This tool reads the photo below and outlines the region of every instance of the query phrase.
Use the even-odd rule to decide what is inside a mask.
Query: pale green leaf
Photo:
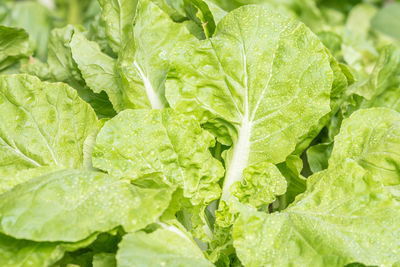
[[[114,51],[114,52],[118,53],[120,50],[125,40],[126,42],[126,37],[131,35],[132,30],[136,12],[136,9],[138,1],[136,0],[99,0],[99,3],[102,9],[102,18],[105,22],[106,34],[108,38],[109,44]]]
[[[383,48],[372,72],[367,81],[359,86],[352,90],[355,93],[364,97],[358,105],[359,108],[380,107],[386,107],[394,109],[400,112],[400,47],[393,45],[388,45]]]
[[[21,69],[22,71],[39,77],[40,79],[53,82],[64,82],[68,84],[78,91],[79,96],[91,105],[95,110],[99,117],[111,117],[116,114],[107,96],[104,92],[98,94],[92,91],[87,87],[78,67],[72,56],[71,47],[71,42],[72,38],[75,33],[80,33],[81,29],[68,24],[66,27],[53,29],[50,35],[50,39],[48,45],[48,53],[47,62],[45,63],[33,58],[24,64]]]
[[[114,176],[134,179],[133,183],[144,185],[150,183],[166,182],[172,188],[182,188],[181,192],[174,197],[180,200],[174,206],[173,216],[181,209],[186,213],[190,223],[186,225],[197,238],[206,239],[211,237],[211,232],[208,228],[204,211],[208,204],[220,196],[220,188],[218,182],[225,173],[221,163],[212,156],[209,150],[215,143],[213,136],[201,128],[197,121],[193,118],[178,114],[171,109],[155,110],[143,110],[127,110],[120,113],[114,118],[106,123],[97,137],[97,141],[93,153],[93,162],[95,167],[108,172]]]
[[[133,33],[127,41],[123,44],[125,48],[121,51],[118,63],[118,67],[124,92],[124,98],[131,103],[130,107],[137,108],[147,108],[160,109],[167,105],[164,94],[165,89],[164,84],[168,70],[168,60],[170,57],[170,52],[174,46],[186,40],[197,39],[189,33],[184,24],[176,23],[158,6],[149,0],[143,0],[139,2]]]
[[[374,46],[373,40],[370,37],[370,32],[371,28],[370,21],[377,12],[377,8],[371,4],[361,3],[352,8],[347,18],[346,24],[342,34],[342,45],[341,45],[343,57],[346,63],[357,70],[361,76],[366,76],[369,74],[378,55],[377,49]]]
[[[396,147],[398,143],[400,120],[400,114],[392,110],[383,108],[356,111],[349,119],[344,120],[340,132],[336,137],[328,169],[318,172],[307,179],[307,189],[286,209],[279,213],[268,214],[242,209],[233,229],[234,245],[243,264],[251,266],[341,266],[355,262],[369,265],[390,266],[400,260],[400,243],[397,237],[400,233],[396,223],[400,218],[399,205],[396,187],[399,183],[398,172],[398,157]],[[395,185],[385,188],[387,184]]]
[[[117,179],[102,173],[74,170],[64,170],[43,175],[17,186],[0,196],[0,232],[19,239],[26,239],[34,241],[56,241],[75,242],[86,238],[94,233],[108,231],[120,225],[127,231],[134,231],[142,228],[156,220],[168,206],[172,191],[166,188],[158,188],[152,189],[140,188],[132,185],[126,180]]]
[[[215,266],[205,258],[202,252],[191,239],[189,235],[185,233],[181,230],[173,226],[169,226],[166,228],[159,229],[154,232],[147,234],[143,232],[138,232],[125,235],[119,246],[119,249],[117,255],[117,266],[120,267],[143,266],[174,266],[178,267],[193,266],[203,267],[204,266]]]
[[[218,24],[227,13],[225,10],[224,10],[219,6],[211,0],[205,0],[205,1],[209,8],[211,12],[212,13],[216,24]]]
[[[182,187],[185,197],[190,197],[193,203],[204,202],[208,203],[217,198],[221,192],[217,183],[223,175],[223,168],[220,162],[212,157],[209,148],[215,145],[215,139],[207,132],[203,130],[195,119],[179,114],[169,109],[162,110],[125,110],[106,123],[97,136],[97,141],[93,153],[93,162],[95,167],[104,170],[116,177],[139,178],[145,175],[160,173],[163,180],[174,187]]]
[[[221,143],[234,146],[225,154],[225,163],[227,168],[222,199],[229,199],[229,186],[242,179],[242,172],[247,166],[261,162],[279,163],[285,160],[311,128],[319,124],[319,119],[330,112],[330,89],[332,85],[333,75],[330,65],[330,57],[317,37],[304,25],[262,6],[244,6],[233,11],[223,18],[218,25],[214,37],[203,41],[194,41],[178,44],[171,58],[171,68],[166,85],[166,95],[171,106],[181,112],[196,116],[205,127],[213,132]]]
[[[125,108],[123,97],[123,94],[120,89],[119,81],[114,69],[116,60],[105,54],[101,51],[99,46],[97,43],[90,41],[80,32],[75,32],[72,37],[70,45],[71,47],[72,56],[78,67],[87,86],[96,93],[106,92],[115,110],[118,112]]]
[[[335,138],[335,144],[328,165],[333,166],[342,162],[346,159],[352,159],[378,179],[378,178],[386,185],[396,185],[400,184],[400,156],[398,152],[400,149],[400,114],[393,110],[385,108],[370,108],[372,109],[360,110],[354,113],[347,119],[343,121],[340,132]]]
[[[10,267],[45,267],[50,266],[54,267],[59,265],[53,265],[62,258],[65,252],[75,251],[88,246],[97,238],[98,234],[95,234],[82,241],[73,243],[45,242],[35,242],[27,240],[18,240],[2,234],[0,234],[0,265]]]
[[[22,67],[22,71],[35,75],[44,80],[57,81],[65,82],[77,89],[83,86],[83,81],[70,52],[69,44],[75,31],[79,31],[79,29],[71,25],[64,26],[66,27],[53,29],[50,34],[50,38],[48,44],[47,64],[43,63],[39,60],[30,60],[27,64]]]
[[[92,145],[86,140],[98,131],[98,123],[96,115],[90,106],[78,97],[76,91],[64,84],[42,82],[35,77],[27,75],[9,75],[0,77],[0,160],[1,164],[0,169],[0,191],[4,191],[21,182],[52,169],[67,168],[85,168],[90,167],[90,162],[85,161],[85,157],[91,151],[84,148]],[[18,174],[19,170],[24,173]]]
[[[54,165],[50,165],[48,166],[34,167],[30,168],[30,167],[24,169],[18,170],[1,170],[6,173],[0,173],[0,194],[5,192],[11,189],[15,186],[22,183],[34,178],[50,172],[62,169],[65,167]]]
[[[342,266],[354,262],[358,262],[367,265],[390,266],[400,259],[400,242],[398,238],[400,231],[396,224],[400,218],[400,206],[378,181],[373,178],[368,172],[352,161],[347,161],[339,165],[311,176],[308,182],[308,187],[305,193],[296,199],[295,203],[281,213],[266,214],[254,211],[242,212],[234,226],[233,233],[234,245],[241,261],[245,266]]]
[[[27,267],[50,266],[63,257],[64,253],[64,249],[58,244],[51,243],[47,242],[39,243],[26,240],[19,240],[0,234],[0,265],[10,267]]]

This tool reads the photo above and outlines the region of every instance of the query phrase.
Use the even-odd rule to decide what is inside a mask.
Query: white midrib
[[[250,147],[251,143],[250,141],[252,124],[249,120],[249,115],[248,113],[243,117],[241,125],[238,131],[238,137],[237,141],[233,147],[232,157],[229,163],[223,187],[223,190],[221,199],[226,201],[230,198],[230,194],[229,190],[234,183],[242,180],[243,175],[243,171],[247,165],[250,152]]]
[[[152,109],[160,109],[164,108],[164,105],[161,100],[160,97],[155,91],[149,79],[144,73],[140,66],[139,65],[136,61],[134,61],[134,65],[138,71],[141,78],[144,84],[146,94],[151,105]]]

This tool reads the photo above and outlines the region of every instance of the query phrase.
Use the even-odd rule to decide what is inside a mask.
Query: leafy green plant
[[[254,1],[184,0],[116,0],[41,1],[5,1],[0,7],[0,266],[80,266],[85,267],[142,266],[397,266],[400,262],[400,155],[400,65],[399,28],[395,19],[399,5],[393,1],[370,1],[258,0]]]

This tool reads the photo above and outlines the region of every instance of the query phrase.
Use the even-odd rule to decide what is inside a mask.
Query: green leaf
[[[232,194],[239,199],[239,201],[245,204],[250,204],[255,207],[260,207],[263,205],[267,205],[275,200],[275,196],[284,194],[286,192],[287,184],[286,180],[279,171],[279,169],[273,164],[265,162],[249,166],[243,171],[243,181],[234,183],[231,188]]]
[[[171,106],[178,111],[196,116],[205,127],[216,135],[220,143],[233,146],[224,156],[227,172],[225,179],[222,200],[230,199],[229,191],[232,184],[242,179],[242,172],[247,166],[262,162],[280,163],[294,151],[296,146],[312,127],[318,125],[319,119],[330,112],[330,93],[333,77],[328,55],[318,38],[304,25],[262,6],[244,6],[233,11],[221,20],[213,37],[203,41],[192,41],[177,45],[175,52],[171,57],[171,69],[166,85],[166,96]]]
[[[328,161],[332,151],[333,145],[333,143],[321,143],[310,147],[307,151],[307,157],[310,168],[313,173],[315,173],[323,170],[327,168],[328,168]]]
[[[194,17],[196,17],[195,22],[200,23],[201,28],[205,31],[204,32],[206,38],[210,38],[214,33],[216,26],[214,19],[214,17],[210,9],[208,4],[205,1],[201,0],[185,0],[184,2],[186,5],[185,9],[187,10],[189,9],[188,5],[192,5],[194,10],[195,10],[196,14],[189,14],[189,18]]]
[[[159,109],[167,106],[164,94],[165,89],[164,84],[169,69],[168,60],[170,57],[170,52],[175,45],[187,40],[197,39],[189,33],[184,24],[175,23],[164,11],[150,0],[143,0],[139,2],[138,9],[132,36],[123,44],[125,48],[121,51],[118,62],[118,70],[120,75],[123,88],[124,98],[130,102],[130,108],[148,108]]]
[[[146,189],[131,185],[129,181],[117,179],[102,173],[74,170],[63,170],[38,177],[13,188],[0,196],[0,232],[19,239],[26,239],[34,241],[53,241],[75,242],[86,238],[93,233],[109,231],[120,225],[127,231],[133,231],[143,228],[157,219],[168,206],[171,196],[171,191],[167,188]]]
[[[121,32],[122,39],[119,43],[119,50],[118,61],[101,52],[100,48],[96,43],[88,41],[83,34],[75,33],[71,45],[73,56],[88,86],[95,92],[106,91],[116,111],[121,111],[128,108],[147,108],[160,109],[167,105],[164,95],[164,83],[168,70],[168,58],[171,50],[175,44],[184,40],[196,38],[189,33],[184,24],[175,23],[166,12],[150,0],[141,0],[137,5],[137,13],[135,17],[135,21],[130,30]]]
[[[95,254],[93,257],[93,267],[114,267],[118,266],[116,264],[115,254],[109,253],[98,253],[100,254]]]
[[[399,19],[400,13],[400,3],[392,3],[385,6],[379,10],[371,22],[371,27],[375,30],[387,35],[400,42],[400,23]]]
[[[377,58],[378,54],[377,50],[374,45],[373,40],[370,36],[371,24],[371,20],[377,11],[376,7],[370,4],[365,3],[361,3],[352,8],[348,16],[342,36],[343,40],[342,47],[342,54],[345,62],[358,71],[363,76],[368,76],[369,72]]]
[[[400,219],[399,205],[395,187],[384,187],[388,184],[399,185],[397,147],[400,127],[400,114],[392,110],[383,108],[356,111],[350,118],[343,121],[341,131],[336,137],[328,169],[318,172],[307,179],[307,189],[286,209],[280,213],[267,214],[250,210],[242,209],[233,229],[234,246],[242,263],[248,266],[288,266],[292,265],[307,266],[340,266],[355,262],[371,265],[390,266],[399,260],[400,244],[397,238],[398,228],[395,222]]]
[[[247,5],[262,5],[269,6],[278,11],[282,13],[299,19],[312,29],[315,32],[319,32],[322,27],[325,26],[322,22],[326,23],[321,15],[321,11],[317,8],[316,1],[312,0],[207,0],[212,4],[216,5],[226,11],[231,11],[242,6]]]
[[[171,201],[169,206],[160,218],[161,221],[170,224],[176,224],[177,221],[181,224],[195,237],[199,240],[206,242],[209,242],[213,237],[212,227],[207,213],[207,208],[210,203],[206,202],[202,202],[194,204],[192,203],[191,198],[184,197],[182,189],[177,189],[174,193]],[[136,180],[134,182],[136,185]]]
[[[50,172],[62,169],[65,167],[57,165],[34,167],[28,167],[24,169],[11,169],[19,166],[13,166],[12,163],[9,170],[2,169],[0,175],[0,194],[5,192],[11,189],[15,186],[22,183],[34,178]]]
[[[287,187],[285,195],[279,197],[279,210],[286,208],[289,204],[293,202],[296,196],[305,191],[306,187],[306,178],[301,175],[301,172],[303,168],[303,163],[302,159],[298,156],[294,155],[289,155],[286,159],[286,161],[277,165],[278,169],[286,179],[287,183]]]
[[[343,121],[340,132],[335,138],[335,144],[329,162],[330,167],[340,163],[347,159],[352,159],[378,179],[385,185],[396,185],[400,184],[400,157],[398,154],[400,147],[400,114],[393,110],[385,108],[370,108],[372,109],[360,110],[354,113],[347,119]]]
[[[102,51],[107,54],[115,57],[115,54],[107,42],[105,25],[105,21],[102,20],[101,15],[102,14],[97,14],[90,23],[87,28],[87,30],[86,35],[89,40],[94,41],[100,46],[101,50]]]
[[[205,0],[205,1],[209,8],[213,16],[215,23],[218,24],[227,13],[225,10],[224,10],[219,6],[211,0]]]
[[[23,28],[29,35],[35,44],[35,55],[42,60],[46,59],[47,48],[46,45],[48,41],[51,28],[54,27],[54,21],[48,9],[36,1],[13,1],[5,4],[3,0],[1,4],[5,6],[6,12],[5,16],[0,18],[0,24],[10,27]]]
[[[394,200],[390,193],[365,170],[350,159],[342,163],[312,176],[308,178],[308,186],[306,192],[296,199],[295,203],[281,213],[266,214],[254,211],[242,212],[234,226],[233,231],[234,245],[241,262],[246,266],[341,266],[354,262],[362,263],[367,265],[390,266],[400,259],[399,229],[396,223],[400,218],[400,203]]]
[[[107,94],[115,110],[118,112],[125,108],[123,96],[118,83],[118,77],[115,72],[114,67],[116,60],[101,52],[99,45],[97,43],[90,41],[80,32],[75,32],[73,35],[70,43],[72,56],[78,67],[87,86],[95,93],[100,93],[103,91]]]
[[[170,109],[162,110],[125,110],[106,123],[97,136],[97,141],[93,153],[93,162],[95,167],[104,170],[116,177],[125,177],[135,179],[146,175],[159,173],[163,181],[174,187],[181,187],[184,192],[184,196],[190,198],[193,204],[204,202],[208,203],[217,198],[221,192],[217,182],[223,175],[223,168],[220,162],[212,157],[209,148],[214,146],[215,140],[209,133],[203,130],[195,119],[177,113]]]
[[[0,71],[13,64],[17,62],[20,58],[29,57],[32,53],[32,49],[29,43],[29,37],[26,31],[22,29],[6,27],[0,25]]]
[[[75,33],[80,33],[81,29],[70,25],[64,27],[51,30],[50,39],[48,45],[48,52],[47,63],[44,63],[38,60],[32,59],[24,65],[22,67],[21,71],[38,76],[40,79],[53,82],[65,82],[77,90],[80,97],[92,105],[99,117],[111,117],[116,114],[105,92],[97,94],[88,89],[77,65],[72,56],[71,47],[71,41]]]
[[[173,226],[167,226],[166,228],[162,228],[148,234],[141,232],[132,233],[125,235],[119,246],[119,249],[117,255],[117,267],[144,266],[200,266],[213,266],[213,264],[206,259],[201,251],[191,239],[189,235],[185,233],[181,230]]]
[[[138,0],[99,0],[99,3],[102,9],[102,18],[106,24],[106,34],[108,38],[109,44],[111,46],[115,53],[118,53],[127,37],[131,36]]]
[[[97,238],[98,234],[95,234],[82,241],[73,243],[47,242],[35,242],[27,240],[18,240],[2,234],[0,234],[0,262],[1,266],[14,267],[26,267],[49,266],[59,266],[56,265],[66,252],[72,252],[88,246]]]
[[[318,32],[318,36],[323,44],[326,46],[335,58],[339,58],[341,57],[341,53],[342,37],[338,34],[334,32],[328,31],[321,31],[323,32]]]
[[[301,155],[309,146],[313,141],[319,134],[324,127],[335,121],[337,114],[342,104],[345,100],[346,93],[348,88],[352,81],[350,76],[347,72],[346,66],[338,63],[336,59],[332,56],[330,56],[330,66],[333,72],[333,80],[331,89],[330,100],[330,107],[331,111],[320,119],[318,123],[311,128],[308,133],[303,136],[301,142],[297,144],[296,149],[293,154]],[[330,131],[329,134],[333,134]]]
[[[37,75],[41,79],[53,81],[60,81],[65,82],[77,89],[83,86],[83,81],[70,52],[70,46],[71,38],[75,31],[79,31],[79,29],[71,25],[68,25],[62,28],[53,29],[50,34],[50,38],[48,44],[47,64],[42,63],[40,60],[30,60],[26,65],[22,67],[22,71]]]
[[[21,182],[51,170],[63,168],[76,168],[81,169],[90,168],[91,163],[87,156],[92,145],[90,141],[91,136],[97,133],[99,125],[95,114],[89,105],[80,99],[75,90],[64,84],[42,82],[35,77],[27,75],[9,75],[0,77],[0,161],[2,165],[0,169],[0,193]]]
[[[45,242],[43,243],[39,243],[26,240],[19,240],[0,234],[0,262],[1,266],[14,267],[26,267],[49,266],[61,259],[64,254],[64,249],[59,245],[52,243]]]
[[[400,84],[400,47],[393,45],[388,45],[383,48],[380,55],[370,76],[369,79],[352,90],[354,93],[363,97],[356,107],[357,108],[382,107],[386,107],[394,109],[400,112],[400,96],[399,92]]]

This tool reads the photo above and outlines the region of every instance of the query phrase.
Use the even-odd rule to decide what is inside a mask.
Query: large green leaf
[[[297,199],[294,204],[281,213],[267,214],[254,211],[243,212],[234,227],[233,232],[234,244],[240,259],[245,266],[341,266],[354,262],[359,262],[367,265],[390,266],[400,259],[400,243],[397,237],[400,233],[400,229],[396,223],[400,218],[400,206],[378,181],[374,179],[368,172],[352,161],[347,161],[342,164],[316,174],[309,178],[307,191]]]
[[[242,179],[242,172],[247,166],[266,161],[276,163],[284,161],[313,126],[318,125],[320,118],[330,111],[330,90],[334,76],[330,67],[330,58],[318,38],[304,25],[262,6],[244,6],[231,12],[219,23],[214,37],[204,41],[194,41],[178,44],[171,58],[171,68],[166,85],[166,95],[171,106],[181,112],[196,116],[203,125],[215,134],[221,143],[234,146],[225,154],[225,163],[227,168],[222,199],[227,200],[230,195],[229,191],[232,184]]]
[[[66,168],[75,168],[82,169],[91,167],[90,148],[94,140],[92,136],[98,132],[98,123],[96,115],[90,106],[78,97],[76,91],[64,84],[42,82],[35,77],[27,75],[9,75],[0,77],[0,160],[1,164],[0,169],[0,192],[7,190],[16,184],[53,169]]]
[[[0,196],[0,232],[19,239],[26,239],[36,241],[56,241],[75,242],[86,238],[93,233],[108,231],[120,225],[127,231],[134,231],[142,228],[156,220],[168,206],[171,196],[171,191],[167,188],[140,188],[132,185],[126,180],[117,179],[102,173],[76,170],[63,170],[43,175],[17,186]]]
[[[15,63],[18,59],[26,57],[32,54],[32,50],[29,44],[29,37],[25,30],[21,29],[13,28],[2,26],[0,26],[0,71],[10,65]]]
[[[94,166],[107,172],[116,177],[140,178],[146,175],[157,173],[161,174],[162,179],[174,187],[181,187],[184,191],[184,197],[190,197],[193,204],[203,201],[210,202],[219,196],[220,190],[217,182],[223,175],[223,168],[220,162],[213,158],[209,150],[215,143],[214,138],[207,132],[203,130],[195,119],[177,113],[169,109],[162,110],[127,110],[120,113],[114,118],[106,123],[99,133],[93,153],[93,160]]]
[[[143,266],[178,266],[182,267],[187,266],[197,266],[201,267],[206,266],[215,266],[206,259],[201,251],[190,237],[190,236],[174,226],[169,226],[166,228],[159,229],[151,233],[147,234],[143,232],[138,232],[125,235],[122,241],[119,245],[119,249],[117,255],[117,267]]]
[[[396,185],[400,184],[400,156],[398,152],[400,149],[400,114],[393,110],[385,108],[373,108],[371,109],[361,110],[356,112],[349,118],[343,121],[340,132],[335,138],[335,142],[333,151],[329,160],[329,165],[332,166],[347,159],[353,159],[361,166],[370,172],[374,177],[378,178],[386,185]]]

